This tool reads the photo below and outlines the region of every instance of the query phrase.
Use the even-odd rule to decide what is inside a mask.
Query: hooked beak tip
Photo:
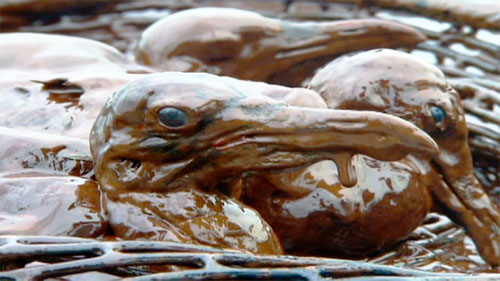
[[[433,138],[426,133],[422,132],[419,137],[420,137],[420,139],[416,144],[416,148],[425,154],[433,155],[437,155],[440,153],[440,149],[438,145]]]

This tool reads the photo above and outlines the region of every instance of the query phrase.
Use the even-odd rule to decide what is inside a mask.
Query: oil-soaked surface
[[[0,49],[7,50],[0,55],[0,82],[2,98],[7,101],[0,104],[0,125],[12,128],[27,129],[31,131],[56,134],[60,134],[87,139],[92,125],[101,108],[112,93],[118,90],[126,83],[141,74],[132,74],[128,72],[146,71],[146,69],[127,62],[127,58],[121,52],[110,46],[91,40],[73,37],[30,33],[9,33],[0,35]]]
[[[0,211],[1,235],[62,235],[84,237],[97,237],[107,233],[107,223],[101,214],[100,201],[100,193],[96,182],[76,177],[64,176],[59,177],[33,174],[35,175],[26,175],[3,177],[0,181]]]
[[[434,201],[458,223],[466,227],[484,257],[491,263],[497,265],[500,260],[500,215],[497,207],[487,195],[473,174],[471,154],[468,147],[464,112],[457,94],[447,83],[443,75],[437,68],[423,63],[405,53],[381,49],[339,59],[331,63],[317,73],[310,82],[310,88],[317,91],[324,99],[330,108],[364,110],[384,112],[406,119],[428,132],[438,143],[441,152],[431,162],[408,159],[404,163],[412,162],[404,173],[394,166],[379,161],[363,159],[348,164],[354,166],[354,173],[362,175],[355,187],[346,187],[338,171],[343,171],[342,165],[325,162],[317,164],[302,171],[283,175],[272,175],[266,179],[251,179],[247,181],[243,201],[256,208],[278,233],[292,253],[339,254],[362,255],[391,246],[408,235],[424,218],[430,207],[430,191],[434,197]],[[397,185],[388,179],[401,181]],[[290,196],[290,190],[295,191],[295,196]]]
[[[0,143],[2,150],[0,153],[0,167],[2,175],[7,176],[19,174],[27,174],[68,175],[80,177],[89,178],[93,175],[93,167],[92,160],[88,146],[88,142],[79,138],[65,137],[59,135],[38,133],[4,127],[0,127]]]
[[[431,206],[431,197],[421,178],[424,176],[418,167],[417,160],[409,157],[397,162],[383,162],[358,154],[351,162],[358,181],[352,188],[341,184],[337,167],[333,161],[322,161],[294,174],[276,175],[265,177],[253,177],[246,180],[242,200],[259,211],[276,231],[281,239],[287,252],[300,255],[345,256],[363,256],[378,250],[385,250],[391,247],[397,242],[407,237],[424,219]],[[283,187],[309,189],[305,195],[293,196],[282,191]]]
[[[86,149],[72,139],[67,138],[40,141],[43,137],[30,131],[71,136],[86,139],[94,120],[108,97],[128,82],[148,72],[157,71],[136,65],[118,51],[91,41],[59,37],[42,37],[25,34],[17,38],[13,34],[0,36],[13,36],[0,41],[9,52],[3,52],[1,87],[2,101],[2,126],[24,130],[16,138],[12,138],[12,132],[6,129],[2,141],[13,147],[17,144],[35,148],[26,150],[10,149],[2,160],[2,174],[8,174],[16,180],[7,179],[6,187],[17,181],[27,190],[33,185],[29,177],[43,177],[42,182],[52,174],[60,175],[67,174],[87,178],[93,174]],[[206,30],[199,27],[200,12],[195,11],[184,13],[199,15],[192,20],[194,28],[179,14],[178,40],[165,40],[164,34],[174,31],[161,27],[167,20],[160,21],[141,37],[137,34],[141,61],[148,62],[147,56],[156,57],[148,63],[159,69],[203,71],[288,85],[298,85],[318,67],[344,52],[377,47],[388,38],[401,38],[400,42],[391,42],[393,47],[413,45],[422,39],[418,33],[401,25],[381,22],[371,22],[367,25],[354,21],[347,25],[338,23],[316,24],[299,24],[264,18],[252,13],[242,12],[234,13],[247,20],[239,20],[231,26],[242,24],[240,28],[228,30],[219,17],[213,19],[213,25],[205,25]],[[256,212],[227,196],[239,190],[238,184],[224,182],[219,188],[226,191],[224,195],[214,191],[178,191],[166,195],[152,192],[131,192],[121,197],[108,200],[112,227],[116,234],[132,238],[158,238],[235,247],[263,253],[281,252],[274,233]],[[489,267],[481,261],[471,240],[461,232],[442,248],[458,254],[458,258],[427,245],[419,248],[405,242],[395,248],[399,252],[388,251],[389,258],[374,258],[377,262],[389,264],[411,263],[412,258],[436,261],[412,266],[431,270],[456,271],[485,271]],[[50,225],[44,230],[33,228],[33,233],[87,236],[100,236],[105,228],[96,201],[74,197],[81,185],[67,184],[67,180],[56,180],[69,194],[64,202],[88,202],[77,208],[79,214],[88,214],[84,218],[76,220],[93,227],[75,228],[87,230],[71,232],[71,221],[62,220],[63,227]],[[396,199],[407,198],[421,194],[421,204],[415,204],[415,216],[395,228],[404,230],[388,240],[399,240],[420,223],[428,209],[428,193],[415,178],[418,168],[403,165],[397,168],[384,168],[406,180],[385,186],[399,186],[403,191],[416,190],[415,194],[390,190]],[[247,84],[266,95],[290,104],[314,107],[325,107],[324,102],[315,94],[300,90],[292,93],[287,90],[265,90],[266,86]],[[338,162],[341,171],[338,177],[346,186],[364,180],[348,160],[352,156],[348,153],[324,156]],[[475,167],[480,175],[491,175],[478,178],[489,187],[499,186],[494,157],[484,166]],[[306,173],[298,185],[287,185],[284,189],[295,197],[309,192],[313,188],[303,183],[309,179]],[[360,204],[362,212],[372,208],[381,196],[370,191],[353,197],[369,204]],[[227,157],[217,163],[222,167],[239,165],[243,162],[251,163],[243,168],[248,169],[257,162],[250,156],[240,161]],[[277,195],[289,212],[297,212],[295,199],[278,191]],[[406,119],[429,132],[428,126],[441,129],[450,124],[428,122],[423,126],[414,120],[427,120],[420,116]],[[378,170],[381,162],[357,156],[353,163],[363,163],[369,169]],[[188,210],[172,210],[163,203],[168,202],[194,202]],[[432,135],[439,145],[452,148],[461,146],[445,140],[439,135]],[[125,173],[137,168],[137,161],[122,162]],[[451,173],[442,190],[449,190],[450,181],[458,182],[457,175]],[[135,204],[140,207],[129,213],[128,219],[118,216]],[[314,39],[294,42],[306,30]],[[213,28],[223,28],[211,38],[203,34]],[[332,202],[329,207],[336,212],[340,209],[353,210],[350,206],[339,208]],[[449,170],[453,170],[447,157],[440,162]],[[152,138],[146,145],[161,145],[161,140]],[[305,159],[295,155],[287,160],[298,163]],[[194,173],[196,177],[212,172],[213,168],[202,169],[203,173]],[[269,50],[269,54],[250,56],[259,50]],[[307,253],[311,251],[299,245],[295,252]],[[323,33],[322,25],[336,31],[330,34]],[[199,46],[214,47],[211,52],[203,52]],[[221,147],[226,150],[235,147],[222,141]],[[422,256],[422,251],[433,251],[434,257]],[[309,238],[297,234],[293,237],[299,241]],[[277,63],[271,60],[277,54],[283,55]],[[258,163],[276,163],[274,157]],[[284,180],[277,176],[272,185],[277,185]],[[170,53],[150,49],[159,46]],[[197,208],[208,211],[202,215],[196,213]],[[256,65],[250,68],[241,67],[242,63]],[[390,36],[390,26],[399,36]],[[121,42],[115,41],[115,46],[125,49]],[[486,160],[482,155],[475,163],[481,163]],[[468,173],[472,173],[472,164],[467,164]],[[365,212],[376,216],[385,212]],[[99,32],[89,30],[88,35],[93,36]],[[363,240],[373,242],[379,238],[374,237]],[[299,141],[309,144],[308,140],[295,137]],[[59,212],[57,208],[51,206],[50,212]],[[495,195],[495,189],[487,189],[490,194]],[[344,188],[354,194],[355,188]],[[255,234],[255,228],[260,229],[260,236]],[[211,178],[207,186],[218,180]],[[351,42],[344,38],[352,34]],[[37,46],[32,49],[22,49],[27,46]],[[241,216],[250,219],[242,223]],[[380,164],[366,165],[366,161]],[[121,193],[107,192],[107,196]],[[35,40],[30,45],[25,40]],[[281,141],[291,141],[288,136]],[[326,162],[332,169],[333,162]],[[458,132],[463,134],[463,125]],[[477,180],[469,178],[475,185]],[[383,243],[374,247],[385,247]],[[285,242],[285,249],[291,245]],[[382,153],[371,156],[381,157]],[[253,19],[260,24],[252,24]],[[34,197],[33,203],[40,201]]]
[[[317,90],[331,108],[364,110],[384,112],[406,119],[426,131],[439,145],[440,153],[433,160],[431,165],[435,165],[436,169],[429,172],[428,188],[432,191],[436,201],[456,222],[465,226],[476,243],[483,256],[491,263],[498,265],[500,261],[500,213],[497,206],[488,196],[474,174],[472,159],[467,140],[468,133],[463,109],[457,92],[448,85],[442,73],[436,67],[422,63],[410,55],[392,50],[374,50],[334,61],[317,73],[310,83],[310,88]]]
[[[388,21],[372,20],[355,20],[317,23],[298,23],[264,17],[256,13],[236,9],[205,8],[182,11],[157,22],[144,31],[138,44],[138,59],[146,64],[151,65],[163,70],[188,71],[201,71],[248,80],[261,81],[290,86],[296,86],[311,75],[317,68],[343,53],[382,47],[394,47],[413,46],[426,38],[421,33],[404,25]]]
[[[385,114],[291,106],[278,99],[270,97],[281,95],[286,100],[289,95],[302,90],[203,74],[169,72],[149,76],[133,81],[110,99],[98,117],[91,133],[90,145],[94,160],[96,176],[105,195],[103,200],[110,224],[116,234],[122,238],[179,239],[183,241],[197,241],[218,246],[227,246],[263,254],[281,254],[282,250],[272,230],[256,212],[217,191],[217,185],[239,181],[241,174],[297,167],[324,159],[335,159],[338,152],[362,153],[383,160],[397,160],[412,152],[429,156],[437,151],[435,144],[428,136],[409,123]],[[163,116],[165,108],[176,113]],[[304,89],[304,93],[316,94]]]

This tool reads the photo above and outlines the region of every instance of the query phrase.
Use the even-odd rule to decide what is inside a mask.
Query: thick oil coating
[[[106,220],[103,215],[100,200],[100,193],[97,182],[92,179],[93,173],[93,166],[89,148],[87,141],[81,139],[0,127],[0,196],[0,235],[60,235],[86,237],[101,237],[109,234]]]
[[[9,66],[8,72],[4,72],[1,79],[2,86],[9,85],[18,78],[21,77],[19,70],[30,75],[23,76],[21,84],[26,85],[21,87],[9,89],[10,94],[1,93],[5,100],[16,101],[7,105],[2,103],[6,107],[1,110],[4,114],[0,119],[4,121],[10,118],[16,119],[8,124],[10,126],[14,124],[20,128],[27,128],[46,132],[47,124],[51,123],[52,129],[50,132],[74,135],[85,138],[94,118],[97,114],[96,110],[99,110],[111,93],[118,89],[129,80],[119,65],[122,64],[121,59],[116,60],[112,58],[114,55],[112,50],[111,55],[111,59],[104,57],[107,60],[112,63],[113,73],[119,73],[111,77],[107,77],[109,66],[102,67],[107,63],[101,64],[98,58],[97,63],[91,62],[101,56],[100,54],[90,54],[88,62],[80,63],[74,63],[72,56],[79,56],[80,51],[87,51],[92,49],[100,44],[89,45],[83,44],[83,40],[68,48],[68,44],[64,41],[60,40],[61,36],[25,34],[26,37],[19,41],[8,39],[2,37],[1,43],[6,43],[5,51],[0,53],[6,55],[8,59],[12,58],[18,53],[24,54],[13,64],[8,65],[6,60],[2,60],[2,66]],[[80,144],[73,146],[72,140],[62,139],[60,144],[44,141],[47,139],[39,135],[35,134],[32,139],[24,133],[18,133],[17,137],[8,142],[11,149],[2,152],[7,152],[5,157],[1,158],[0,164],[7,169],[2,169],[2,172],[8,171],[10,173],[21,168],[26,172],[25,168],[36,170],[34,174],[25,174],[21,176],[32,176],[35,183],[31,184],[31,179],[27,178],[11,180],[11,182],[16,182],[17,187],[24,185],[29,187],[36,184],[36,182],[41,182],[43,186],[47,186],[47,179],[40,179],[36,173],[43,171],[49,173],[68,173],[78,175],[88,176],[88,158],[75,158],[73,153],[77,151],[77,156],[81,155]],[[296,84],[303,79],[301,75],[292,75],[291,71],[295,74],[304,71],[309,73],[309,65],[318,66],[322,61],[325,62],[330,58],[320,58],[317,63],[315,60],[301,63],[293,68],[293,69],[272,77],[273,82],[287,84]],[[69,231],[51,231],[60,227],[56,224],[52,224],[48,223],[49,228],[31,228],[35,231],[27,231],[28,234],[59,234],[83,236],[91,236],[100,233],[89,228],[87,232],[81,232],[75,223],[72,227],[65,228]],[[310,97],[314,95],[302,95],[304,91],[296,91],[296,95],[290,94],[286,91],[278,93],[273,93],[273,98],[281,98],[285,92],[286,99],[293,95],[291,103],[300,100],[296,105],[307,106],[317,106],[317,98],[310,104],[304,104],[303,101],[311,103],[309,99],[303,97]],[[51,44],[58,44],[62,47],[49,52],[51,55],[46,57],[45,62],[34,65],[32,62],[37,60],[37,56],[32,55],[35,51],[41,50],[46,53],[51,47],[44,46],[40,43],[45,40]],[[74,126],[75,122],[67,122],[62,126],[57,122],[62,121],[66,118],[58,118],[61,116],[60,112],[69,111],[75,109],[81,109],[85,114],[80,114],[79,110],[66,115],[77,120],[84,120],[81,126]],[[33,206],[30,200],[35,200],[32,202],[39,202],[38,198],[29,195],[33,192],[37,192],[41,189],[36,189],[24,193],[22,204]],[[77,185],[71,184],[66,185],[66,180],[49,180],[49,183],[54,183],[62,185],[66,188],[61,191],[64,194]],[[21,103],[16,100],[20,97],[28,97],[31,99],[24,104],[16,108],[12,108],[12,104],[18,105]],[[34,44],[25,40],[27,36],[40,36],[42,40]],[[30,141],[36,142],[42,140],[43,146],[41,149],[31,147]],[[76,74],[83,74],[83,82],[78,81],[79,78],[75,79],[67,73]],[[20,216],[15,216],[13,221],[6,220],[20,226]],[[30,112],[30,106],[39,102],[41,106]],[[87,214],[84,216],[80,214],[74,217],[75,221],[79,220],[78,218],[88,219]],[[87,63],[98,67],[90,67],[91,71],[86,71],[87,67],[81,67]],[[24,47],[37,46],[36,50],[35,49],[23,52]],[[23,147],[26,143],[30,150],[14,149],[17,146]],[[34,212],[31,214],[53,213],[45,209],[41,212]],[[354,159],[353,162],[360,161],[373,160],[365,156],[365,160],[361,159]],[[62,71],[57,70],[60,65],[69,66]],[[115,79],[119,82],[113,83],[108,89],[106,85]],[[368,202],[374,202],[370,194],[366,197]],[[72,203],[84,202],[84,196]],[[352,29],[352,33],[362,33],[362,30]],[[54,213],[67,213],[63,207],[61,211],[54,211]],[[43,6],[47,8],[46,1],[30,1],[33,2],[43,2]],[[72,194],[61,199],[71,200]],[[80,98],[85,99],[90,103],[79,102]],[[89,184],[90,188],[95,190],[95,184]],[[95,215],[95,211],[90,208],[91,216]],[[291,77],[296,77],[300,78],[289,82]],[[454,198],[446,194],[441,198]],[[32,80],[43,81],[43,83],[30,82]],[[51,111],[58,106],[61,111]],[[14,190],[10,189],[12,193],[19,192],[19,189]],[[73,221],[65,221],[69,227]],[[49,74],[44,77],[37,76],[40,74]],[[48,118],[49,122],[43,122],[44,118]],[[35,225],[41,222],[32,220]],[[459,201],[455,201],[457,206],[461,205]],[[32,215],[22,216],[28,218],[32,218]],[[91,77],[88,83],[85,77]],[[4,137],[3,129],[0,137]],[[443,181],[440,179],[436,179],[436,182]],[[481,231],[481,228],[475,228],[476,230]],[[18,44],[8,45],[13,42]],[[50,226],[55,226],[49,231]],[[406,170],[402,169],[403,175]],[[82,88],[85,95],[81,93]],[[41,109],[42,115],[38,113]],[[114,214],[119,215],[120,211]],[[217,71],[217,67],[212,69]],[[63,82],[64,78],[68,82]],[[25,122],[21,124],[15,122]],[[27,159],[25,155],[30,155]],[[183,198],[179,194],[178,198]],[[200,196],[195,194],[193,197]],[[451,199],[447,202],[453,202]],[[53,207],[58,205],[52,204]],[[55,218],[60,219],[57,215]],[[6,228],[0,227],[1,230]],[[16,67],[16,71],[12,70]],[[76,147],[76,151],[72,149]],[[57,190],[54,194],[58,194]],[[366,33],[364,38],[367,38]],[[329,165],[334,164],[330,162]],[[358,181],[363,179],[359,178]]]
[[[113,92],[117,91],[127,83],[141,75],[135,72],[147,72],[147,68],[128,63],[126,56],[111,46],[95,41],[81,38],[66,36],[29,33],[8,33],[0,35],[0,94],[3,102],[0,103],[0,126],[45,133],[60,134],[87,139],[93,123],[100,110]]]
[[[0,105],[0,200],[0,234],[35,235],[65,235],[85,237],[95,237],[107,235],[107,223],[101,213],[100,192],[96,181],[92,180],[93,168],[88,142],[88,135],[97,115],[111,94],[139,74],[128,74],[129,69],[135,68],[127,63],[126,57],[113,47],[95,41],[74,37],[28,33],[0,34],[0,94],[2,98]],[[80,138],[65,137],[61,134],[75,136]]]
[[[180,12],[159,21],[144,32],[138,53],[140,59],[164,70],[187,71],[203,71],[247,79],[263,81],[272,81],[279,84],[298,85],[317,68],[340,54],[351,51],[382,46],[413,46],[425,37],[413,29],[403,25],[386,21],[368,20],[310,24],[286,22],[263,17],[255,13],[234,9],[203,8]],[[96,41],[75,37],[30,33],[0,33],[0,92],[2,99],[10,102],[0,104],[0,126],[28,129],[39,132],[61,134],[83,138],[87,138],[93,120],[111,94],[141,74],[154,71],[129,62],[126,56],[111,46]]]
[[[390,50],[375,50],[336,60],[317,73],[310,83],[310,87],[320,93],[330,108],[363,110],[384,112],[407,120],[429,133],[439,145],[440,152],[429,161],[424,158],[408,157],[396,163],[387,163],[360,156],[351,164],[358,175],[358,185],[348,188],[342,185],[336,167],[331,163],[317,164],[297,173],[250,179],[246,185],[251,190],[243,201],[256,208],[278,233],[292,252],[312,254],[330,252],[333,256],[341,253],[366,254],[371,251],[386,248],[401,240],[413,230],[429,211],[430,193],[452,219],[465,226],[476,243],[482,256],[494,266],[500,263],[500,235],[498,210],[482,189],[473,174],[471,157],[467,142],[467,132],[463,109],[457,94],[447,83],[444,76],[436,67],[422,62],[408,54]],[[267,186],[262,192],[259,186],[263,182],[275,187],[274,196]],[[266,202],[258,201],[256,195],[267,191]],[[332,228],[322,228],[324,222]],[[312,235],[317,239],[309,239]]]
[[[12,84],[29,82],[25,78],[42,81],[58,78],[62,78],[69,73],[75,73],[82,70],[84,71],[88,69],[98,73],[113,72],[117,72],[126,73],[128,64],[126,56],[113,47],[97,41],[75,37],[59,35],[53,35],[33,33],[2,33],[0,37],[0,73],[2,78],[0,86],[4,87]]]
[[[97,119],[92,131],[90,143],[96,175],[104,195],[103,202],[110,225],[119,237],[131,239],[142,238],[181,241],[247,250],[262,254],[280,254],[282,249],[273,231],[258,213],[221,192],[225,186],[230,186],[244,174],[297,167],[324,159],[336,159],[337,152],[362,153],[385,160],[397,160],[412,152],[430,155],[437,149],[432,139],[408,122],[385,114],[299,107],[291,106],[274,98],[293,101],[298,91],[318,98],[316,93],[303,89],[293,89],[205,74],[183,73],[165,73],[152,75],[133,81],[110,99]]]
[[[2,124],[10,127],[47,133],[53,133],[86,138],[95,117],[109,95],[123,85],[142,74],[128,74],[137,67],[129,65],[123,54],[108,46],[94,41],[63,36],[22,33],[0,35],[3,39],[0,48],[6,50],[0,58],[3,63],[1,84],[3,98],[11,102],[2,104]],[[14,175],[20,185],[22,177],[33,176],[42,177],[67,174],[88,177],[92,171],[88,161],[87,153],[77,140],[63,138],[58,140],[45,136],[23,132],[16,132],[9,129],[2,129],[4,148],[4,156],[1,162],[3,175]],[[299,103],[304,106],[325,106],[321,98],[313,92],[304,90],[273,87],[257,83],[241,84],[271,98],[291,103]],[[112,210],[107,217],[118,220],[125,221],[123,214],[128,211],[119,208],[124,205],[115,204],[110,200],[107,205],[107,210]],[[148,234],[120,234],[123,228],[115,227],[115,232],[124,237],[152,237],[155,232],[150,230]],[[212,233],[221,233],[232,227],[224,221],[218,226],[213,219],[214,224],[210,227],[221,230]],[[216,235],[209,238],[199,238],[199,241],[211,240],[213,244],[226,245]],[[247,208],[245,213],[239,214],[239,220],[248,214],[252,217],[259,217],[255,212]],[[268,251],[240,245],[233,247],[251,250],[262,253]],[[203,200],[217,200],[217,196],[207,197],[192,194],[192,198],[203,198]],[[144,232],[148,232],[146,225],[134,226]],[[137,210],[135,219],[139,221],[143,210]],[[235,204],[219,203],[219,209],[224,210],[223,206],[231,206]],[[23,184],[27,186],[32,182],[29,177]],[[92,236],[93,231],[86,234],[79,232],[82,236]],[[23,219],[18,219],[19,223],[30,223]],[[56,233],[47,228],[44,233]],[[8,56],[8,50],[17,50]],[[249,154],[247,162],[254,161]],[[237,219],[233,214],[231,223]],[[25,146],[30,149],[16,149]],[[32,200],[25,199],[26,204]],[[191,224],[183,223],[190,228]],[[263,223],[260,228],[266,228]],[[79,220],[75,216],[75,223]],[[184,228],[183,232],[190,232]],[[28,55],[31,59],[25,60]],[[169,213],[163,209],[164,214]],[[74,187],[68,187],[68,191]]]
[[[49,176],[41,174],[19,174],[0,178],[0,235],[60,235],[84,237],[97,237],[107,234],[107,223],[101,213],[100,198],[97,182],[78,177],[64,176]]]
[[[138,47],[137,56],[141,62],[168,71],[190,71],[205,72],[248,80],[259,81],[289,86],[298,86],[318,68],[344,53],[383,47],[394,47],[413,46],[426,39],[423,34],[407,26],[393,22],[373,19],[300,23],[268,18],[253,12],[227,8],[199,8],[175,13],[160,20],[144,31]]]
[[[281,239],[285,252],[297,255],[308,255],[338,257],[360,257],[381,250],[386,250],[409,235],[423,221],[431,206],[431,198],[421,179],[422,174],[413,157],[408,157],[396,162],[387,162],[379,161],[364,155],[355,155],[349,164],[357,177],[356,185],[348,187],[341,183],[337,165],[331,161],[324,161],[314,164],[302,171],[291,173],[249,177],[245,179],[241,200],[257,210],[273,228]]]
[[[442,206],[452,219],[466,228],[478,247],[481,254],[492,265],[500,265],[500,211],[487,195],[474,175],[472,159],[468,144],[468,132],[463,108],[458,95],[448,84],[442,72],[434,66],[423,62],[405,53],[389,50],[374,50],[336,61],[317,74],[311,83],[311,88],[317,90],[331,108],[363,110],[372,110],[387,113],[407,120],[424,130],[438,143],[440,152],[431,162],[432,169],[429,175],[430,181],[427,185],[434,195],[435,201]]]
[[[29,131],[12,129],[4,127],[0,127],[0,147],[2,148],[0,152],[0,177],[11,177],[15,175],[18,177],[34,175],[61,176],[72,176],[90,179],[93,174],[93,167],[91,155],[88,145],[88,141],[77,138],[66,137],[59,135],[36,133]]]

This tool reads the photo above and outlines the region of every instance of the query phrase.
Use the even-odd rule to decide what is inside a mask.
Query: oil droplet
[[[351,161],[353,154],[348,152],[344,152],[342,153],[337,153],[334,155],[332,160],[336,163],[339,173],[339,179],[341,184],[346,187],[353,187],[357,182],[357,176]]]

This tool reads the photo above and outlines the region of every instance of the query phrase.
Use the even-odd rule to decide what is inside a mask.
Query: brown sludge
[[[0,234],[68,235],[84,237],[165,240],[238,249],[260,254],[294,254],[357,257],[388,250],[405,239],[422,223],[434,203],[456,222],[466,227],[483,257],[492,265],[498,265],[500,258],[499,214],[474,175],[463,108],[457,94],[450,88],[441,72],[402,53],[388,50],[367,52],[351,57],[338,59],[315,75],[317,68],[346,53],[382,47],[411,47],[426,39],[421,33],[402,24],[379,20],[356,20],[322,23],[300,23],[268,18],[242,10],[208,8],[180,12],[157,22],[141,35],[136,57],[139,65],[111,46],[80,38],[24,33],[0,34],[0,57],[0,109],[1,175]],[[166,70],[203,72],[288,86],[300,86],[308,81],[311,90],[284,87],[201,74],[147,74]],[[91,143],[93,164],[87,142],[93,124]],[[461,270],[467,266],[455,261],[447,261]],[[165,124],[173,116],[177,119],[171,125]],[[457,246],[459,253],[473,254]],[[165,117],[159,112],[168,109]]]
[[[110,224],[117,235],[127,239],[146,238],[158,240],[169,239],[242,249],[261,254],[278,254],[282,252],[274,233],[264,220],[254,211],[219,192],[216,185],[230,185],[240,179],[246,173],[297,167],[323,159],[333,159],[338,152],[362,153],[384,160],[397,160],[412,152],[428,155],[437,151],[435,143],[425,134],[409,123],[389,115],[291,106],[271,97],[279,93],[283,98],[302,90],[203,74],[177,73],[162,73],[133,81],[111,98],[97,119],[91,134],[90,145],[94,160],[96,176],[105,195],[104,204]],[[304,95],[316,93],[303,89]],[[180,124],[170,125],[169,121],[178,121]],[[165,109],[172,113],[162,116]]]
[[[323,162],[293,174],[271,175],[266,178],[251,178],[247,182],[243,201],[256,208],[277,232],[292,253],[364,255],[373,251],[386,249],[407,236],[417,226],[421,224],[430,208],[431,192],[436,203],[456,222],[465,226],[485,259],[493,265],[500,264],[500,215],[497,206],[490,200],[473,173],[472,159],[467,142],[467,131],[464,113],[457,93],[447,83],[441,71],[432,65],[422,63],[413,56],[397,51],[380,49],[338,59],[319,71],[311,81],[309,87],[321,95],[330,108],[384,112],[407,120],[424,130],[438,143],[440,152],[430,161],[410,156],[399,162],[385,163],[360,155],[351,164],[361,179],[355,187],[351,188],[343,186],[337,167],[333,163]],[[296,196],[290,196],[289,190],[297,189]]]

